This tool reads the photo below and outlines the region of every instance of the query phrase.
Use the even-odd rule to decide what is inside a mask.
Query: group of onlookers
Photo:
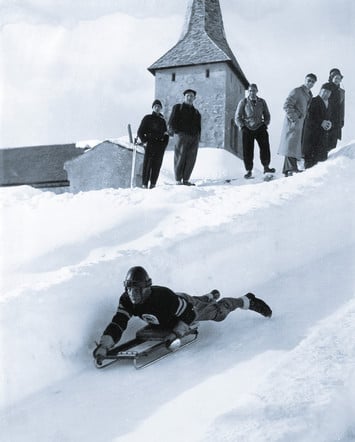
[[[298,163],[304,158],[304,168],[310,168],[318,162],[327,160],[329,150],[336,147],[337,141],[341,139],[342,128],[344,124],[345,102],[345,91],[340,86],[343,77],[339,69],[335,68],[330,71],[328,82],[322,85],[318,96],[313,97],[311,90],[317,80],[316,74],[307,74],[303,85],[292,90],[285,101],[284,108],[286,115],[282,131],[280,145],[278,153],[285,156],[283,171],[286,177],[299,172]]]
[[[328,82],[322,85],[318,96],[313,97],[311,90],[318,78],[312,73],[306,75],[304,84],[292,90],[287,97],[283,107],[286,113],[278,153],[285,156],[283,172],[286,177],[300,171],[299,162],[303,159],[305,168],[310,168],[320,161],[325,161],[330,150],[336,147],[337,142],[341,137],[341,131],[344,124],[344,114],[345,92],[340,86],[343,77],[339,69],[335,68],[330,71]],[[175,141],[174,168],[176,184],[191,186],[190,178],[195,164],[201,133],[201,114],[193,105],[196,95],[196,90],[188,89],[183,92],[184,101],[174,105],[167,125],[162,112],[162,102],[156,99],[152,105],[153,112],[144,117],[137,132],[139,138],[145,145],[142,184],[144,188],[154,188],[157,182],[165,150],[169,141],[169,136],[173,136]],[[243,159],[246,172],[245,179],[252,178],[254,154],[254,142],[257,141],[260,151],[260,160],[265,173],[274,173],[275,169],[270,167],[271,160],[269,137],[267,129],[270,122],[270,113],[265,100],[257,95],[258,91],[257,84],[249,84],[247,97],[242,99],[238,104],[235,116],[235,122],[242,132]]]

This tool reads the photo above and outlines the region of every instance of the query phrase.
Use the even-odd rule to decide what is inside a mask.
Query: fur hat
[[[331,80],[335,77],[333,76],[339,75],[341,78],[342,80],[343,76],[338,68],[334,68],[330,70],[329,76],[329,80]]]
[[[195,95],[196,97],[196,93],[197,94],[195,90],[191,89],[186,89],[183,93],[183,95],[185,95],[189,93],[191,93]]]
[[[159,99],[155,99],[152,104],[152,109],[155,105],[159,105],[162,109],[162,104],[160,100]]]

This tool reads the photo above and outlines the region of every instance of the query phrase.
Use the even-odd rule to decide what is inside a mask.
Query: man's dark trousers
[[[242,132],[243,154],[243,158],[246,170],[250,172],[253,168],[254,150],[254,140],[256,140],[259,146],[260,152],[260,160],[263,166],[265,167],[269,166],[271,158],[270,150],[269,137],[266,126],[264,124],[255,130],[251,130],[247,127],[243,127]]]
[[[198,149],[199,141],[199,135],[191,135],[184,133],[180,132],[177,134],[175,134],[175,142],[174,163],[175,179],[180,182],[182,180],[185,182],[189,181],[191,175],[196,161]]]
[[[158,179],[161,167],[166,146],[166,142],[157,141],[155,142],[148,142],[147,147],[146,145],[143,165],[142,182],[143,185],[147,186],[150,180],[151,185],[155,186]]]

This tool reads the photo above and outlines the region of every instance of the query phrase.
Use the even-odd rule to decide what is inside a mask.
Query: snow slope
[[[194,176],[199,187],[172,186],[172,154],[167,152],[158,188],[153,190],[125,189],[58,195],[25,187],[0,190],[1,207],[1,266],[2,270],[0,324],[1,361],[0,370],[0,429],[5,441],[159,441],[346,441],[355,440],[355,304],[354,289],[355,235],[354,170],[355,142],[334,152],[328,161],[294,177],[263,183],[258,171],[254,180],[244,181],[240,162],[225,151],[201,148]],[[193,294],[201,294],[217,287],[225,296],[239,296],[251,290],[272,305],[274,314],[270,321],[249,311],[235,311],[222,323],[201,323],[198,342],[142,371],[135,371],[129,362],[100,371],[94,368],[91,356],[94,343],[114,313],[127,269],[133,265],[145,265],[155,283]],[[143,322],[135,318],[124,335],[128,339]],[[231,184],[224,184],[224,178],[235,178]]]

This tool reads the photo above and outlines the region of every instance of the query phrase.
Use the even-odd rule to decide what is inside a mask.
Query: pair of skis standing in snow
[[[121,359],[133,359],[136,369],[145,366],[190,343],[196,339],[198,331],[198,322],[209,320],[220,322],[226,318],[229,313],[239,308],[254,311],[266,317],[271,317],[272,311],[266,303],[251,293],[238,298],[227,297],[219,299],[221,294],[215,289],[206,295],[196,296],[175,292],[166,287],[152,285],[152,281],[144,267],[137,266],[129,269],[124,284],[125,291],[120,298],[117,311],[104,331],[93,354],[97,368],[101,368]],[[136,338],[121,345],[117,346],[129,321],[134,316],[141,317],[148,325],[137,332]]]

